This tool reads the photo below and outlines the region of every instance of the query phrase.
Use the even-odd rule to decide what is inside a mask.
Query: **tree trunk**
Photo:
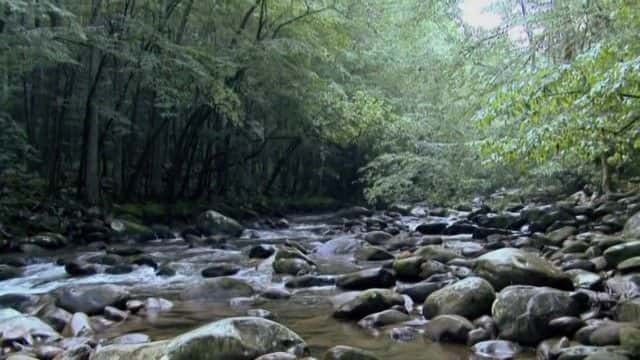
[[[607,160],[608,156],[606,154],[602,154],[604,155],[601,155],[601,164],[602,180],[601,187],[602,185],[602,190],[604,194],[607,194],[612,192],[611,185],[611,170]]]
[[[99,141],[99,119],[95,104],[91,104],[91,105],[87,136],[87,156],[85,178],[85,200],[88,204],[93,205],[97,204],[99,199],[99,170],[98,166],[99,162],[98,155],[99,157],[98,145]]]

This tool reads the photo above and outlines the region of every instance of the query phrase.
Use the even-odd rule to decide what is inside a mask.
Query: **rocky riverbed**
[[[191,226],[174,229],[163,226],[148,227],[130,219],[115,218],[94,209],[78,215],[63,233],[41,233],[15,241],[0,257],[0,329],[3,357],[14,360],[37,359],[273,359],[317,358],[322,359],[640,359],[640,195],[618,194],[592,200],[578,194],[556,202],[520,204],[499,212],[482,205],[453,209],[400,205],[376,212],[357,207],[325,215],[301,216],[242,224],[211,210],[200,215]]]

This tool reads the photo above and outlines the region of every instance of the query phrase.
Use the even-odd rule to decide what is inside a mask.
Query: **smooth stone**
[[[425,335],[433,341],[440,341],[462,343],[466,343],[468,339],[468,335],[471,330],[473,330],[473,324],[465,318],[457,315],[440,315],[429,321],[425,326]]]
[[[294,277],[286,281],[285,286],[288,288],[300,288],[322,286],[330,286],[336,284],[336,278],[332,276],[303,275],[303,276]]]
[[[359,292],[342,294],[334,297],[332,300],[334,304],[334,309],[333,316],[337,318],[346,319],[354,319],[358,320],[368,315],[386,310],[396,305],[404,306],[405,302],[404,297],[388,289],[370,289],[365,291]]]
[[[94,331],[91,325],[91,321],[87,315],[83,313],[74,313],[68,325],[67,329],[65,329],[64,333],[71,336],[76,337],[82,337],[92,335]]]
[[[636,272],[640,271],[640,256],[637,256],[630,258],[623,261],[617,265],[617,269],[621,272],[623,273]]]
[[[640,298],[634,298],[625,300],[619,303],[616,308],[616,320],[623,322],[636,322],[640,323]]]
[[[503,248],[483,255],[478,258],[474,269],[478,276],[484,278],[490,282],[497,291],[511,285],[521,285],[548,286],[563,289],[573,289],[573,285],[569,277],[548,261],[535,254],[526,252],[515,248]]]
[[[16,278],[22,275],[22,270],[19,268],[12,266],[8,265],[0,264],[0,281],[8,280],[9,279]]]
[[[337,278],[336,285],[342,289],[353,290],[364,290],[372,288],[387,288],[395,285],[395,277],[389,270],[382,268],[372,268],[341,276]]]
[[[522,350],[520,346],[514,342],[502,340],[490,340],[477,343],[470,349],[478,360],[506,360],[515,358]]]
[[[126,289],[120,286],[102,284],[104,285],[83,285],[66,287],[56,291],[57,305],[62,308],[72,313],[81,312],[90,315],[100,314],[106,306],[111,306],[125,302],[128,296]]]
[[[268,258],[276,252],[276,248],[274,246],[270,245],[255,245],[250,248],[248,255],[251,258],[265,259]]]
[[[226,264],[218,264],[208,267],[201,271],[201,275],[206,278],[220,277],[233,275],[240,271],[241,268],[239,266],[231,264]]]
[[[393,309],[388,310],[384,310],[384,311],[368,315],[359,321],[358,323],[362,328],[381,327],[406,321],[410,320],[410,316],[403,312]]]
[[[423,281],[418,283],[412,284],[405,284],[397,286],[396,292],[409,296],[414,302],[419,303],[423,303],[429,295],[438,290],[450,283],[446,281],[442,282],[435,282]]]
[[[615,245],[608,248],[604,251],[603,255],[607,262],[610,267],[614,267],[628,259],[640,256],[640,241],[630,241]]]
[[[323,355],[323,360],[379,360],[379,358],[373,354],[365,350],[353,347],[347,346],[336,346],[330,349]]]
[[[447,286],[434,292],[427,297],[423,307],[423,314],[425,318],[429,318],[445,314],[459,315],[464,317],[473,319],[491,312],[491,306],[495,298],[495,292],[490,283],[483,279],[478,277],[470,277]]]
[[[500,331],[500,338],[528,345],[533,345],[553,335],[549,327],[549,322],[556,318],[566,316],[577,316],[586,306],[572,297],[570,293],[550,288],[518,285],[505,288],[498,294],[492,308],[492,315]]]
[[[233,236],[240,236],[245,228],[235,220],[220,213],[213,210],[208,210],[199,215],[196,222],[198,230],[199,230],[206,235],[210,235],[223,234]]]

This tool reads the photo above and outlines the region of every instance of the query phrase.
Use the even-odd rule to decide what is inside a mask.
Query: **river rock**
[[[335,346],[327,351],[324,356],[322,360],[379,360],[379,358],[373,354],[367,351],[360,349],[348,346]]]
[[[111,228],[118,237],[123,238],[128,238],[142,240],[151,240],[155,238],[155,234],[152,229],[146,226],[141,224],[134,221],[122,219],[113,219],[110,224]]]
[[[314,250],[314,254],[318,257],[323,258],[327,258],[335,256],[344,255],[349,255],[353,254],[362,247],[360,240],[351,235],[345,235],[330,240],[322,244]]]
[[[248,254],[250,258],[253,258],[264,259],[268,258],[275,253],[276,249],[274,246],[270,245],[255,245],[250,248]]]
[[[353,273],[340,276],[337,280],[337,286],[343,289],[354,290],[363,290],[373,288],[387,288],[395,285],[395,279],[393,275],[389,270],[382,268],[374,268],[360,271]]]
[[[42,233],[22,240],[22,243],[36,245],[48,249],[53,250],[61,248],[67,245],[68,241],[66,237],[60,234],[56,233],[52,233]]]
[[[370,289],[365,291],[356,293],[348,293],[339,295],[333,298],[334,306],[334,317],[345,319],[361,319],[368,315],[386,310],[396,305],[404,306],[404,298],[400,295],[388,289]]]
[[[577,233],[577,228],[573,226],[566,226],[559,228],[548,233],[545,236],[548,241],[548,245],[557,246],[561,246],[564,240],[568,239],[571,236]]]
[[[358,324],[362,327],[366,328],[375,327],[381,327],[406,321],[410,320],[410,316],[405,313],[394,309],[384,310],[384,311],[368,315],[359,321]]]
[[[394,261],[392,266],[396,276],[400,279],[412,280],[420,278],[421,267],[422,263],[426,261],[426,259],[420,256],[411,256],[413,257],[399,258]]]
[[[616,312],[616,317],[618,321],[627,322],[636,322],[640,323],[640,298],[634,298],[632,299],[628,299],[621,302],[617,305]]]
[[[433,222],[431,223],[425,223],[418,225],[415,229],[416,231],[426,235],[437,235],[442,234],[449,224],[445,222]]]
[[[65,271],[71,276],[86,276],[93,275],[97,273],[97,269],[95,266],[74,261],[70,261],[65,264]]]
[[[313,265],[306,261],[302,259],[296,258],[282,258],[280,259],[276,259],[273,263],[273,267],[276,273],[282,274],[295,275],[293,276],[307,274],[311,272],[313,268]]]
[[[625,273],[637,272],[640,271],[640,256],[637,256],[630,258],[623,261],[617,265],[617,268],[620,272]]]
[[[336,281],[336,278],[332,276],[303,275],[292,278],[286,281],[285,286],[288,288],[302,288],[306,287],[327,286],[335,285]]]
[[[504,248],[487,253],[477,258],[474,270],[481,277],[489,281],[496,290],[500,290],[510,285],[523,285],[546,286],[555,287],[561,289],[573,289],[573,284],[570,278],[558,269],[551,263],[535,254],[512,248]]]
[[[79,337],[84,337],[93,334],[94,330],[92,329],[91,322],[89,318],[86,314],[82,313],[74,313],[66,329],[64,330],[64,334],[68,336]]]
[[[219,277],[217,278],[207,279],[189,287],[180,293],[181,300],[207,300],[211,301],[218,300],[227,300],[236,297],[247,297],[253,295],[255,292],[253,288],[243,280],[226,277]]]
[[[418,248],[415,252],[415,256],[420,256],[426,259],[435,260],[444,263],[446,263],[451,260],[460,257],[460,253],[454,250],[445,248],[441,246],[435,245],[428,245]]]
[[[234,275],[242,269],[238,266],[233,264],[224,263],[220,263],[222,264],[217,264],[206,268],[202,270],[201,275],[206,278],[210,278],[217,277]]]
[[[22,270],[16,267],[15,267],[8,265],[0,264],[0,281],[6,280],[14,278],[21,276],[22,272]]]
[[[40,310],[36,315],[50,325],[57,331],[61,332],[67,325],[71,321],[72,315],[71,313],[52,304],[49,304]]]
[[[272,321],[262,318],[241,317],[220,320],[177,337],[168,344],[168,358],[177,360],[182,359],[202,359],[204,354],[208,354],[205,358],[210,360],[243,359],[253,359],[262,355],[280,351],[290,352],[301,356],[306,345],[299,336],[284,326]]]
[[[440,315],[429,321],[425,326],[425,335],[433,341],[441,341],[463,343],[467,342],[469,332],[473,329],[473,324],[465,318],[457,315]]]
[[[238,317],[217,321],[186,333],[171,340],[139,345],[111,345],[104,347],[97,351],[92,360],[137,360],[156,359],[177,360],[196,359],[219,360],[235,359],[240,360],[252,360],[263,355],[281,351],[301,355],[305,345],[304,341],[296,334],[282,325],[266,319],[251,317]]]
[[[420,303],[424,302],[427,297],[434,292],[440,289],[449,284],[449,282],[445,281],[437,282],[423,281],[418,283],[412,284],[408,284],[398,285],[397,292],[408,296],[416,303]]]
[[[491,306],[495,298],[495,292],[491,284],[482,278],[474,277],[469,277],[434,292],[428,296],[423,307],[423,314],[425,318],[429,318],[445,314],[459,315],[468,318],[473,319],[491,312]]]
[[[624,226],[623,233],[623,237],[631,239],[640,239],[640,212],[638,212],[627,220]]]
[[[447,273],[451,269],[447,266],[438,261],[434,260],[425,260],[420,266],[420,270],[419,277],[422,279],[427,279],[434,275],[439,274]]]
[[[521,351],[521,347],[517,344],[509,341],[501,340],[490,340],[477,343],[470,349],[474,355],[474,360],[505,360],[514,359]]]
[[[106,306],[111,306],[126,302],[128,294],[125,288],[114,285],[103,284],[101,285],[92,285],[72,286],[66,287],[56,291],[55,295],[57,299],[57,305],[66,310],[73,313],[78,312],[82,312],[91,315],[100,314]]]
[[[565,316],[577,316],[586,306],[573,298],[570,293],[550,288],[526,286],[509,286],[501,291],[497,296],[492,308],[492,315],[496,322],[502,339],[516,341],[520,343],[533,345],[544,339],[553,335],[548,323],[553,319]]]
[[[607,262],[610,267],[614,267],[626,260],[633,258],[640,255],[640,241],[629,241],[631,242],[626,242],[616,245],[610,247],[604,251],[603,255]]]
[[[208,210],[199,215],[196,222],[198,230],[207,235],[223,234],[233,236],[240,236],[244,229],[245,228],[235,220],[220,213],[213,210]]]
[[[9,344],[16,342],[23,344],[34,344],[34,337],[45,339],[45,341],[54,341],[61,338],[60,334],[37,317],[25,315],[12,309],[10,310],[3,310],[2,319],[0,322],[0,332],[3,344]]]

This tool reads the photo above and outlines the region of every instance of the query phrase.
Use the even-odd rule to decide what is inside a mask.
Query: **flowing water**
[[[337,274],[380,265],[375,263],[358,263],[349,255],[335,256],[321,246],[329,239],[352,236],[340,232],[340,228],[328,224],[326,216],[301,216],[292,218],[290,228],[281,230],[247,230],[243,236],[217,248],[210,246],[195,246],[180,239],[157,241],[145,244],[142,249],[159,263],[170,263],[177,272],[176,276],[166,277],[156,276],[154,269],[147,266],[136,267],[132,273],[119,275],[99,274],[83,277],[69,277],[62,266],[56,265],[56,258],[83,260],[96,255],[104,254],[104,250],[78,249],[72,253],[56,253],[33,259],[22,277],[0,282],[0,294],[47,294],[63,286],[86,284],[117,284],[127,286],[132,297],[143,299],[150,296],[166,298],[174,302],[174,307],[168,312],[143,316],[131,316],[123,323],[110,327],[97,335],[101,338],[110,338],[128,333],[145,333],[155,340],[167,339],[209,322],[228,317],[246,315],[247,310],[258,308],[272,312],[275,320],[290,328],[306,340],[312,355],[321,358],[324,351],[335,345],[349,345],[369,350],[385,359],[469,359],[468,346],[434,343],[419,336],[416,340],[405,342],[394,341],[389,334],[391,328],[363,329],[355,323],[333,319],[330,298],[341,291],[331,286],[292,290],[291,298],[284,300],[267,300],[259,297],[234,299],[211,299],[196,302],[180,301],[178,296],[182,290],[202,281],[201,270],[215,263],[226,262],[242,265],[242,270],[232,277],[244,279],[257,288],[284,287],[285,277],[272,273],[272,258],[264,260],[251,259],[241,250],[253,244],[281,244],[287,241],[295,241],[317,251],[310,256],[319,264],[320,273]],[[415,217],[404,217],[398,220],[408,227],[415,227],[420,221]],[[418,307],[413,307],[411,313],[417,328],[423,323]],[[326,236],[327,231],[333,231],[336,235]]]

